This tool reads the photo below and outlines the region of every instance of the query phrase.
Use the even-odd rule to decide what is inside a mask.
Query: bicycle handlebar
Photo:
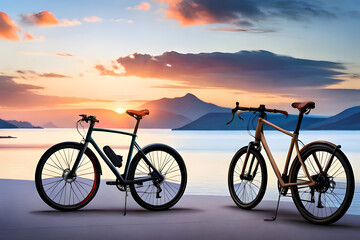
[[[81,121],[85,121],[87,124],[90,120],[90,122],[95,122],[99,123],[99,120],[96,119],[96,116],[87,116],[86,114],[82,114],[78,116],[83,117],[79,120]]]
[[[234,117],[236,112],[240,110],[241,111],[250,111],[264,113],[264,112],[279,113],[284,114],[287,118],[288,116],[288,115],[287,111],[275,109],[267,109],[266,110],[265,105],[261,105],[257,108],[251,107],[243,107],[239,106],[239,102],[236,102],[236,107],[232,109],[232,117],[230,121],[225,124],[227,125],[233,121]],[[241,113],[238,114],[238,115],[241,120],[243,119],[240,116]]]

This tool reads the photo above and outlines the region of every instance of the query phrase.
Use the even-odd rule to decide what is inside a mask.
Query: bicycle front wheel
[[[292,187],[292,198],[298,210],[305,219],[313,223],[322,224],[327,224],[335,222],[343,216],[351,204],[354,192],[354,175],[350,163],[344,154],[339,150],[336,151],[331,165],[326,174],[321,174],[320,167],[324,171],[334,151],[334,147],[323,144],[318,144],[309,147],[301,153],[302,159],[312,179],[316,182],[315,186],[298,185]],[[291,182],[296,183],[309,181],[298,159],[293,168],[291,175]]]
[[[75,175],[71,178],[67,178],[67,174],[69,173],[72,166],[75,161],[78,154],[81,150],[83,145],[78,143],[66,142],[55,145],[48,150],[47,150],[41,158],[36,168],[35,179],[37,191],[44,202],[54,209],[66,211],[75,210],[83,207],[90,202],[95,195],[98,189],[100,181],[100,171],[99,166],[94,154],[88,149],[85,152],[76,171]]]
[[[155,181],[149,181],[138,184],[134,184],[130,185],[130,191],[135,201],[141,206],[150,210],[164,210],[169,208],[176,204],[182,196],[185,190],[187,181],[187,174],[185,164],[179,153],[172,148],[161,144],[156,144],[143,149],[146,157],[152,164],[165,178],[162,182],[158,183],[161,190],[159,194]],[[148,165],[140,155],[137,155],[132,162],[129,174],[129,179],[134,179],[148,176],[152,171]]]
[[[245,170],[243,176],[241,176],[242,171],[246,154],[248,148],[247,146],[240,149],[234,156],[230,164],[228,175],[228,186],[231,197],[238,207],[245,209],[249,209],[253,208],[259,204],[265,194],[267,182],[267,174],[266,165],[263,157],[257,149],[251,148],[249,150],[249,156]]]

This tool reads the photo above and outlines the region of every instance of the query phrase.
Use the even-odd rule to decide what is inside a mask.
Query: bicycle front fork
[[[253,155],[250,161],[250,165],[248,169],[248,171],[246,171],[246,169],[248,162],[250,153],[250,149],[253,148],[259,151],[260,151],[260,144],[255,142],[250,142],[248,145],[247,151],[244,162],[242,171],[240,175],[240,179],[242,180],[246,180],[250,181],[254,179],[260,163],[257,161],[254,165],[255,155]]]

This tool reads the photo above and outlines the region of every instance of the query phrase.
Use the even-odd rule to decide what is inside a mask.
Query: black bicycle
[[[65,211],[80,209],[89,203],[94,197],[98,190],[102,171],[101,166],[96,156],[88,146],[90,142],[95,149],[116,177],[115,181],[105,182],[109,185],[115,185],[122,191],[126,191],[125,204],[125,215],[128,187],[134,199],[141,206],[150,210],[165,210],[175,205],[182,196],[185,190],[187,181],[187,173],[185,164],[179,153],[169,146],[162,144],[152,144],[142,148],[135,142],[140,121],[145,116],[150,114],[148,110],[137,111],[129,110],[125,112],[136,119],[136,124],[133,133],[124,132],[110,129],[93,128],[98,121],[95,116],[80,115],[81,119],[77,123],[77,127],[83,121],[90,124],[86,136],[82,142],[65,142],[54,145],[43,154],[36,168],[35,179],[37,191],[44,202],[54,209]],[[122,165],[122,156],[116,154],[109,146],[105,146],[102,151],[91,136],[93,131],[97,131],[127,135],[132,138],[125,167],[124,173],[120,174],[118,170]],[[131,159],[135,147],[138,151],[135,156]]]

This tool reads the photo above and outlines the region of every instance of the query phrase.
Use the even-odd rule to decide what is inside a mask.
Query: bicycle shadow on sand
[[[111,208],[105,209],[95,208],[93,209],[84,209],[73,211],[67,211],[47,210],[31,211],[30,214],[40,215],[63,216],[67,215],[68,216],[97,215],[101,214],[102,215],[124,215],[124,208]],[[181,213],[182,214],[187,213],[191,214],[196,213],[203,212],[203,210],[194,208],[175,208],[162,211],[150,211],[145,209],[133,208],[126,209],[127,215],[135,215],[150,216],[157,216],[173,214]]]
[[[341,219],[336,222],[332,224],[326,225],[320,225],[311,223],[304,219],[296,209],[290,209],[286,208],[281,210],[281,205],[278,214],[276,221],[271,221],[268,223],[274,223],[278,222],[282,224],[284,223],[289,224],[293,224],[298,226],[311,227],[319,228],[320,227],[327,228],[332,227],[330,228],[349,229],[360,230],[360,215],[353,215],[345,214]],[[257,208],[249,210],[240,209],[239,207],[231,205],[222,206],[224,209],[228,209],[232,211],[236,211],[244,213],[258,215],[260,219],[270,219],[275,216],[275,212],[276,206],[272,207],[267,207]]]

